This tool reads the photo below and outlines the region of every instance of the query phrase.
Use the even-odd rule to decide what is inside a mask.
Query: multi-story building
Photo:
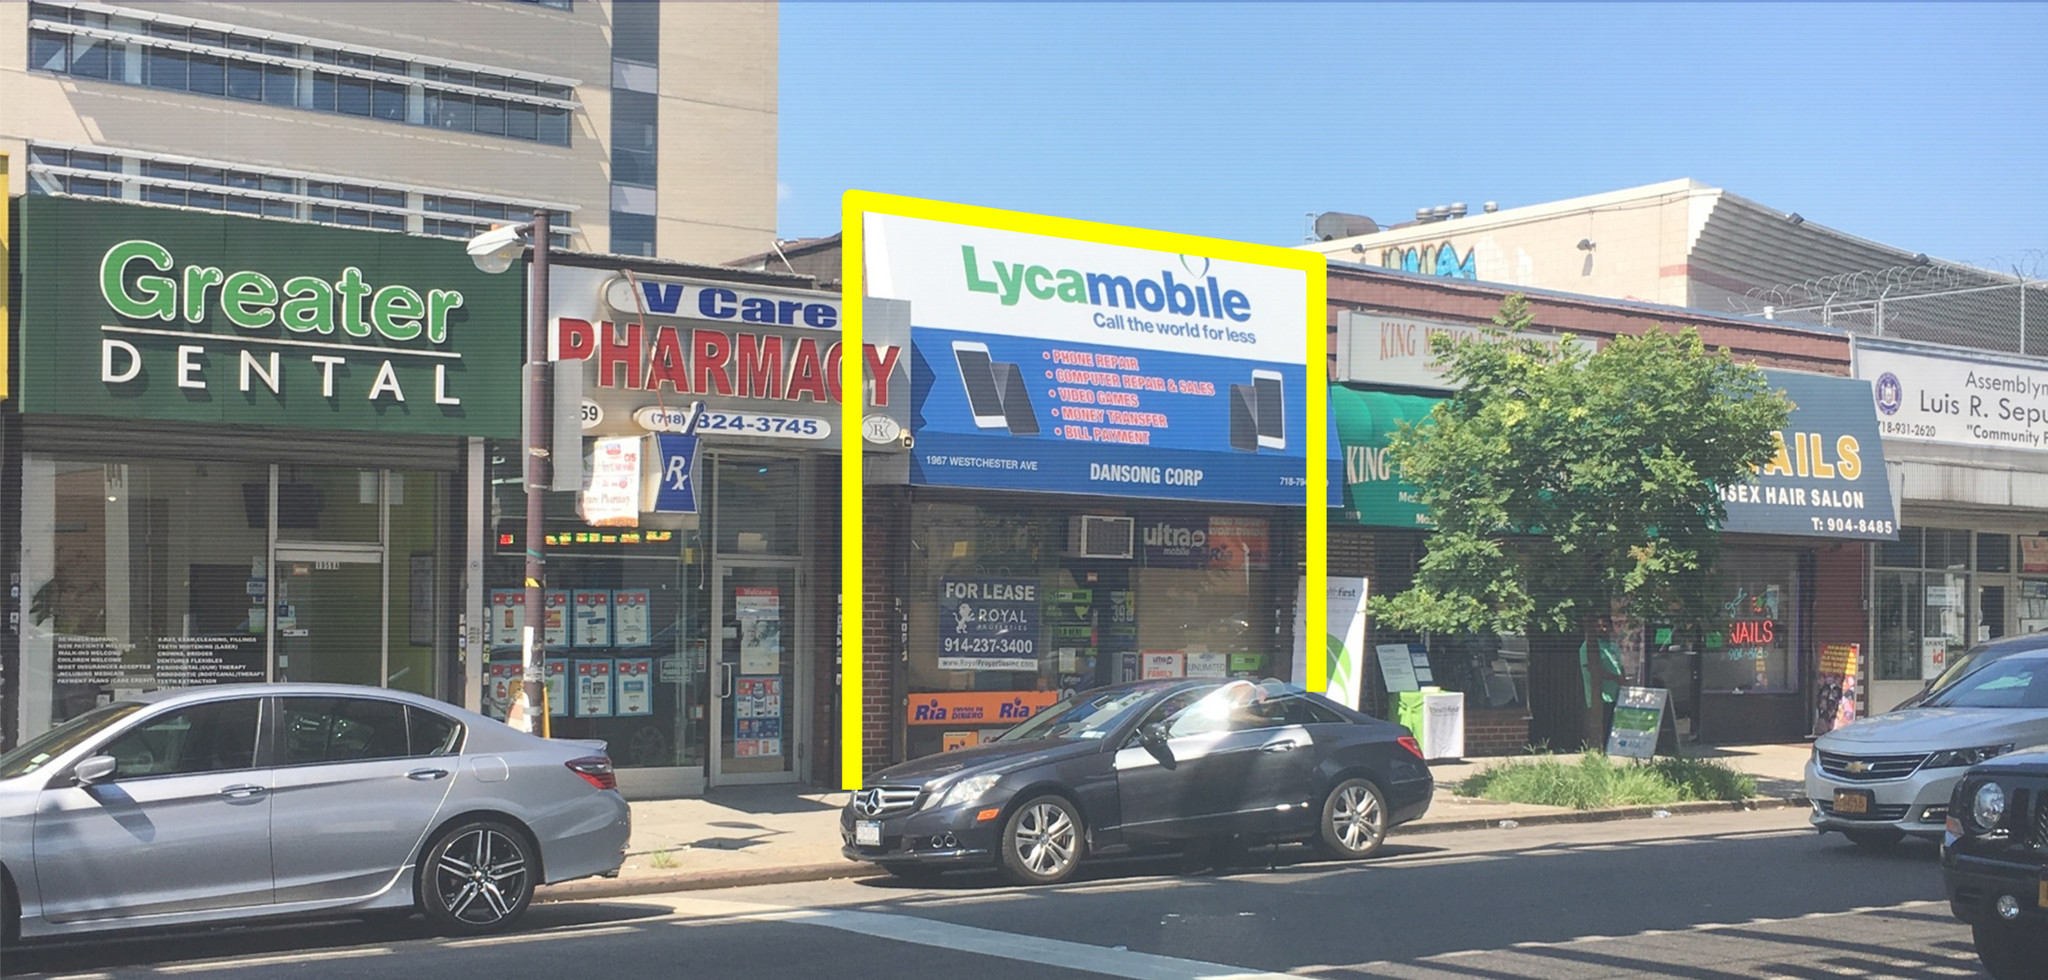
[[[0,151],[17,161],[16,193],[65,192],[460,238],[544,208],[556,216],[557,245],[571,249],[709,262],[760,250],[773,241],[777,127],[777,5],[763,2],[667,4],[618,0],[496,0],[492,2],[104,3],[41,0],[0,6]]]

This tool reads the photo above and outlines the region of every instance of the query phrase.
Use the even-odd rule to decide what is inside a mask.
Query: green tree
[[[1532,737],[1557,745],[1602,742],[1600,682],[1614,678],[1596,654],[1616,612],[1630,610],[1699,622],[1725,513],[1719,489],[1748,481],[1775,453],[1792,404],[1758,369],[1706,348],[1693,329],[1618,337],[1599,350],[1568,339],[1558,347],[1511,337],[1533,320],[1524,296],[1507,297],[1488,336],[1452,342],[1439,335],[1431,344],[1455,390],[1420,426],[1403,426],[1390,442],[1389,456],[1437,522],[1412,589],[1374,602],[1376,617],[1395,628],[1447,633],[1484,631],[1527,634],[1531,642]],[[1579,666],[1582,643],[1596,674],[1590,699]]]

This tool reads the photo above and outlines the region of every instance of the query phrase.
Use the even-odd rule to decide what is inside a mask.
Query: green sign
[[[1342,448],[1347,517],[1363,525],[1408,528],[1434,528],[1434,522],[1418,498],[1416,487],[1402,479],[1385,450],[1399,423],[1422,424],[1441,397],[1360,390],[1334,386],[1329,391],[1329,409],[1335,420],[1338,440]]]
[[[519,429],[523,276],[476,271],[459,242],[89,200],[31,196],[22,206],[21,408],[23,412],[420,434],[515,437]]]

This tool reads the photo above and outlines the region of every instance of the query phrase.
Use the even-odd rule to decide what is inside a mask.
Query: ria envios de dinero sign
[[[521,275],[479,273],[456,241],[67,198],[33,197],[25,200],[22,235],[21,403],[23,412],[440,435],[516,436],[522,330]]]

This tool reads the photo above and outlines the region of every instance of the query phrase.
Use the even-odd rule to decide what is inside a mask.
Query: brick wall
[[[1470,757],[1517,755],[1525,751],[1529,741],[1529,726],[1527,712],[1524,708],[1490,709],[1473,710],[1468,706],[1466,717],[1465,756]]]
[[[871,487],[868,494],[863,562],[866,593],[861,597],[861,627],[863,631],[863,774],[872,773],[887,766],[895,758],[895,728],[903,699],[895,687],[895,666],[901,656],[901,598],[893,591],[900,577],[901,552],[907,536],[908,505],[899,494]]]

